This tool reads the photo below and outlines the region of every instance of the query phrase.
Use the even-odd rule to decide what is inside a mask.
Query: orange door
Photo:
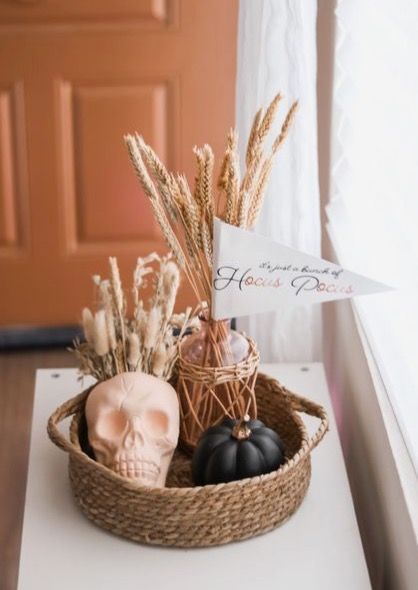
[[[193,148],[195,144],[210,143],[218,156],[222,153],[226,131],[234,122],[234,98],[237,0],[26,0],[0,3],[0,324],[58,325],[77,322],[82,307],[91,304],[92,292],[91,274],[107,272],[107,255],[118,255],[124,279],[129,280],[136,257],[154,250],[165,251],[160,234],[131,168],[123,142],[123,133],[138,130],[158,152],[169,168],[185,172],[193,180]],[[192,295],[184,287],[180,302],[192,301]]]

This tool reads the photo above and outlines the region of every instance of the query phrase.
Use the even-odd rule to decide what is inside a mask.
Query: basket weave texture
[[[48,423],[48,434],[54,443],[69,454],[69,475],[74,498],[87,517],[99,526],[113,533],[141,543],[182,547],[198,547],[218,545],[248,538],[269,531],[282,523],[299,507],[308,489],[311,471],[310,452],[320,441],[329,427],[325,410],[317,404],[290,392],[272,378],[258,374],[256,389],[259,418],[279,433],[286,447],[286,462],[276,472],[225,484],[192,487],[190,457],[177,450],[172,461],[166,488],[147,488],[122,477],[95,461],[84,451],[85,427],[84,408],[89,389],[60,406],[51,416]],[[320,424],[313,437],[309,437],[298,412],[303,412],[320,419]],[[58,429],[58,423],[72,415],[69,441]]]

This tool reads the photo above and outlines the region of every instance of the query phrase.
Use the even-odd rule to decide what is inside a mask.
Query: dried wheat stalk
[[[197,317],[189,307],[184,314],[174,314],[174,306],[180,278],[178,265],[171,259],[171,254],[161,257],[154,253],[144,258],[138,258],[134,273],[132,290],[133,310],[132,317],[128,316],[125,297],[116,258],[110,258],[110,279],[103,279],[96,275],[93,280],[97,287],[99,308],[94,314],[86,307],[82,312],[82,325],[86,341],[75,340],[72,351],[77,355],[81,374],[90,375],[101,381],[126,371],[141,371],[168,380],[171,375],[178,356],[178,344],[186,331],[195,330],[199,325]],[[146,309],[140,295],[141,289],[146,288],[150,278],[153,283],[153,294]]]
[[[218,193],[215,199],[213,184],[214,158],[212,150],[207,144],[200,148],[194,148],[197,166],[194,190],[191,192],[185,176],[170,174],[152,149],[138,134],[124,136],[130,157],[144,191],[148,197],[164,236],[178,263],[184,271],[194,291],[199,302],[206,302],[210,314],[211,281],[213,246],[213,220],[216,215],[226,222],[247,229],[253,227],[261,208],[274,157],[286,139],[294,119],[298,102],[293,103],[285,118],[283,125],[268,154],[264,152],[265,141],[271,130],[282,96],[277,94],[265,111],[261,109],[256,113],[247,144],[245,173],[241,175],[237,146],[237,135],[235,130],[230,130],[216,185]]]

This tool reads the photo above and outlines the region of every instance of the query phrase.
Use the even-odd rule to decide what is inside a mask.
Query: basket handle
[[[80,408],[84,406],[84,403],[91,389],[91,387],[73,398],[67,401],[56,409],[50,417],[48,421],[47,428],[48,435],[50,439],[57,447],[66,452],[74,452],[76,449],[72,443],[59,431],[58,424],[68,417],[76,413]]]
[[[286,390],[287,397],[293,410],[298,412],[302,412],[306,414],[320,419],[320,424],[313,436],[309,438],[303,446],[304,446],[307,451],[314,449],[319,443],[329,429],[329,421],[328,416],[324,408],[320,405],[308,399]]]

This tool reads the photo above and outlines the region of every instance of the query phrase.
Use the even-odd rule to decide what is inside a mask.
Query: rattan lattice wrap
[[[179,398],[181,423],[180,436],[182,447],[190,451],[195,448],[201,435],[207,428],[220,422],[226,415],[236,418],[241,418],[244,414],[248,414],[253,418],[257,418],[257,407],[255,390],[259,361],[259,352],[253,339],[247,338],[249,346],[249,352],[246,359],[236,364],[216,367],[196,365],[187,361],[180,353],[178,367],[177,393]]]
[[[259,418],[279,433],[286,446],[287,461],[279,470],[268,474],[225,484],[197,487],[192,487],[190,458],[177,449],[173,459],[165,488],[147,488],[125,479],[92,459],[82,449],[80,442],[85,436],[84,406],[89,389],[59,407],[49,419],[48,434],[56,445],[70,454],[69,475],[75,500],[87,517],[99,526],[121,536],[143,543],[183,547],[199,547],[223,544],[248,538],[269,531],[282,523],[299,507],[308,489],[311,471],[310,452],[320,441],[328,428],[327,416],[323,407],[290,392],[273,379],[259,374],[256,385]],[[320,419],[320,424],[314,436],[310,438],[297,412],[304,412]],[[69,441],[58,431],[58,423],[73,414]]]

